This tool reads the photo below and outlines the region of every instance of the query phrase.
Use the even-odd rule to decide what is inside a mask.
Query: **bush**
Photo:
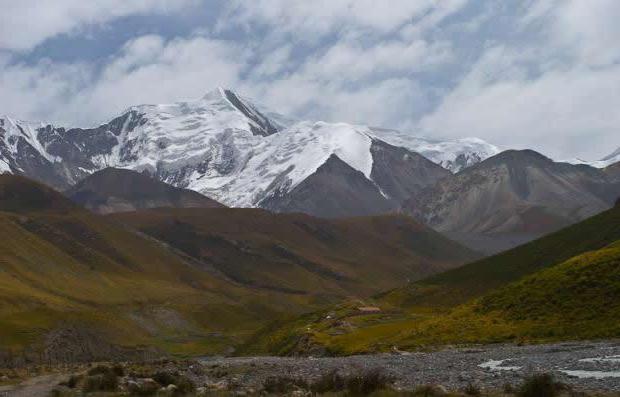
[[[374,369],[369,371],[357,374],[352,374],[345,377],[334,371],[325,374],[312,384],[310,388],[312,392],[317,394],[345,392],[346,395],[357,396],[365,396],[373,393],[377,391],[389,389],[393,379],[387,375],[382,371],[378,369]]]
[[[355,396],[365,396],[380,390],[384,390],[389,388],[393,380],[381,370],[376,369],[363,373],[349,377],[345,380],[346,386],[347,394]]]
[[[311,385],[311,389],[314,393],[321,394],[332,392],[343,392],[346,388],[346,380],[342,376],[338,374],[338,371],[334,370],[323,375],[316,381]]]
[[[552,375],[546,373],[534,375],[526,379],[519,389],[517,395],[520,397],[554,397],[558,396],[563,388],[563,385],[555,381]]]
[[[183,395],[193,393],[195,390],[195,386],[191,380],[185,376],[177,373],[173,373],[161,371],[156,373],[151,378],[164,388],[170,385],[175,385],[177,388],[174,395]]]
[[[471,383],[470,382],[463,390],[464,394],[470,396],[479,396],[482,394],[480,388],[477,386]]]
[[[118,388],[118,378],[112,371],[107,373],[94,375],[86,377],[83,384],[82,389],[84,392],[107,391],[116,391]]]
[[[158,391],[160,387],[157,383],[146,383],[138,384],[134,383],[129,385],[128,389],[130,396],[138,396],[142,397],[151,396],[155,395]]]
[[[59,385],[62,386],[72,389],[75,389],[80,381],[84,378],[80,375],[71,375],[69,379],[66,381],[60,383]]]
[[[165,387],[172,384],[175,384],[176,378],[176,376],[168,372],[164,372],[163,371],[155,373],[152,377],[153,381],[154,380],[162,386]]]

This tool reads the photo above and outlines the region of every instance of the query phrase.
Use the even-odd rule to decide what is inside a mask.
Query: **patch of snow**
[[[620,363],[620,355],[615,355],[613,356],[607,356],[601,357],[587,358],[579,360],[581,362],[595,363],[600,362],[609,362]]]
[[[575,158],[562,161],[567,163],[579,165],[580,164],[587,165],[591,166],[595,168],[601,168],[599,169],[605,168],[613,164],[620,162],[620,148],[609,155],[599,160],[593,161],[589,161],[578,158]]]
[[[479,367],[487,369],[493,371],[514,371],[519,370],[523,367],[519,366],[506,366],[502,365],[505,361],[510,361],[510,359],[506,359],[502,360],[490,360],[481,364],[479,364]]]
[[[561,370],[559,371],[569,376],[580,378],[592,378],[596,379],[615,378],[620,378],[620,371],[604,371],[582,370]]]
[[[416,136],[410,133],[394,130],[376,128],[372,128],[371,132],[373,136],[392,145],[403,147],[409,150],[420,154],[432,161],[455,173],[495,155],[500,153],[502,149],[479,138],[465,138],[453,140],[441,141]]]

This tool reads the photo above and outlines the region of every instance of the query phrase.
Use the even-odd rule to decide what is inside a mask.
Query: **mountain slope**
[[[436,185],[404,204],[404,210],[417,218],[425,221],[440,232],[475,234],[497,236],[518,233],[533,238],[561,228],[610,208],[620,193],[620,185],[600,170],[586,166],[557,163],[535,152],[527,151],[507,151],[486,160],[451,177],[443,179]]]
[[[208,264],[229,278],[244,285],[273,290],[282,290],[318,296],[321,291],[340,296],[364,296],[401,284],[403,280],[413,280],[454,267],[477,257],[477,255],[407,217],[395,215],[332,220],[316,218],[301,214],[275,214],[256,209],[159,209],[111,215],[112,219],[126,224],[160,240],[200,262]]]
[[[592,218],[508,252],[478,261],[376,296],[369,300],[348,302],[271,326],[254,335],[243,348],[242,353],[299,354],[315,354],[319,353],[344,354],[392,350],[395,345],[401,349],[426,348],[430,345],[440,345],[460,343],[485,343],[520,340],[557,340],[616,337],[620,331],[617,320],[620,308],[617,301],[620,285],[620,205]],[[372,306],[378,308],[372,313],[365,313],[359,307]]]
[[[245,333],[261,322],[260,316],[270,317],[285,308],[277,308],[281,298],[242,288],[196,266],[184,258],[166,249],[159,243],[82,209],[51,189],[18,176],[0,175],[0,325],[0,366],[42,361],[50,362],[108,359],[112,357],[139,357],[139,346],[149,346],[171,352],[196,351],[216,351],[231,343],[229,338]],[[208,337],[212,332],[225,332],[218,338]],[[257,298],[274,304],[255,304]],[[179,327],[172,329],[168,321],[176,321]],[[293,297],[286,306],[296,306]],[[298,311],[308,303],[298,302]],[[70,348],[77,342],[81,349]]]
[[[154,179],[147,175],[128,170],[110,168],[106,168],[89,176],[67,191],[66,195],[72,200],[82,206],[99,213],[107,213],[159,207],[169,207],[178,208],[195,207],[212,208],[223,207],[219,203],[193,191],[174,187]]]
[[[620,180],[620,162],[617,162],[605,168],[605,171],[608,176],[615,180]]]
[[[0,362],[0,366],[32,363],[142,358],[169,353],[184,355],[220,354],[228,351],[271,320],[302,313],[349,296],[364,296],[449,268],[476,257],[474,253],[406,217],[390,216],[329,221],[299,214],[279,215],[256,209],[200,208],[160,208],[102,217],[84,209],[48,187],[15,175],[0,175]]]

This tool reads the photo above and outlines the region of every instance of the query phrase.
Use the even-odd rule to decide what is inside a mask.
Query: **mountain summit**
[[[232,207],[263,207],[278,211],[299,210],[316,215],[344,216],[373,214],[397,209],[403,200],[450,174],[439,163],[453,170],[462,169],[493,154],[496,149],[480,141],[442,143],[429,141],[404,134],[398,135],[398,139],[383,130],[350,124],[290,120],[228,89],[218,87],[198,100],[165,104],[132,106],[111,121],[96,128],[64,128],[42,123],[23,122],[7,118],[0,119],[0,170],[25,175],[65,191],[95,171],[110,167],[146,172],[155,178],[179,188],[191,189]],[[359,198],[368,205],[352,206],[346,211],[344,202],[329,209],[323,208],[326,196],[334,199]],[[362,179],[347,187],[347,193],[334,183],[326,183],[325,170],[330,170],[332,182],[347,174]],[[321,183],[321,195],[308,193],[307,187]],[[429,155],[425,159],[416,152]]]

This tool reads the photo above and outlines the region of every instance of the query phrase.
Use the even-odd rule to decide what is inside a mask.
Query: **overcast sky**
[[[395,128],[437,138],[476,136],[506,148],[534,148],[554,158],[598,159],[620,147],[620,0],[609,0],[345,0],[0,0],[0,113],[22,119],[51,121],[67,125],[89,126],[110,119],[128,106],[144,103],[162,103],[198,98],[219,85],[256,99],[281,113],[301,118],[349,122]]]

